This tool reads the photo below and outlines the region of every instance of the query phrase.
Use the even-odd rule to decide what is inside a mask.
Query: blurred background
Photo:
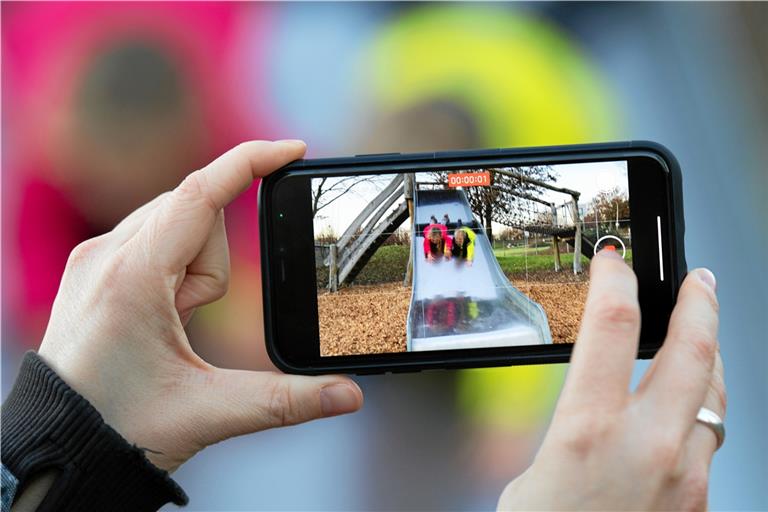
[[[721,340],[729,396],[728,441],[714,459],[710,497],[712,510],[768,510],[768,342],[768,274],[764,265],[768,247],[768,61],[768,4],[614,3],[455,4],[317,3],[63,3],[2,3],[2,392],[7,395],[24,351],[38,347],[69,251],[80,241],[110,229],[121,217],[231,146],[248,139],[304,138],[311,157],[394,151],[416,151],[648,139],[666,144],[680,160],[684,175],[688,267],[707,266],[717,274],[722,313]],[[189,510],[281,509],[324,510],[356,509],[465,510],[493,508],[503,486],[529,464],[548,422],[567,366],[548,366],[358,378],[367,396],[364,410],[357,415],[243,437],[207,449],[173,475],[190,496]],[[196,352],[220,367],[269,368],[253,311],[261,307],[255,186],[227,209],[233,271],[230,295],[197,313],[189,334]],[[649,364],[636,364],[635,382]]]

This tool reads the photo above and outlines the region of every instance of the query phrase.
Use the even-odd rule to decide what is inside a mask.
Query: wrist
[[[151,464],[142,451],[128,443],[123,437],[106,423],[92,404],[64,381],[35,352],[28,352],[24,358],[19,376],[2,409],[2,430],[3,462],[20,482],[21,486],[44,469],[56,465],[68,474],[56,479],[51,493],[57,496],[57,503],[61,509],[104,509],[103,503],[124,501],[136,505],[135,509],[155,509],[169,501],[179,504],[186,504],[186,495],[170,478],[166,472]]]

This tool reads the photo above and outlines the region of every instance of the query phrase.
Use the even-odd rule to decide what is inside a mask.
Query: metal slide
[[[463,190],[416,190],[414,201],[415,220],[412,235],[413,288],[407,324],[407,343],[409,351],[418,351],[547,344],[552,343],[548,322],[542,307],[511,285],[497,262],[485,232],[475,220]],[[474,261],[471,267],[459,259],[426,261],[423,248],[423,230],[430,222],[430,216],[435,216],[440,223],[446,213],[449,217],[448,231],[451,236],[458,220],[476,232]]]

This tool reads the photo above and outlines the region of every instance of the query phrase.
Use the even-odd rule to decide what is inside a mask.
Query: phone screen
[[[598,250],[615,250],[632,266],[632,239],[627,160],[580,163],[419,171],[394,174],[358,175],[311,178],[311,192],[320,348],[321,357],[573,343],[576,338],[588,288],[590,260]]]

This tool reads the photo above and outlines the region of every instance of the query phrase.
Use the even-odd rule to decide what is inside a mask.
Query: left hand
[[[343,376],[309,377],[215,368],[191,350],[184,328],[197,307],[219,300],[226,292],[229,278],[229,255],[222,209],[257,179],[304,155],[306,145],[302,141],[258,142],[242,143],[202,169],[191,173],[177,188],[140,207],[108,233],[81,243],[70,255],[39,354],[62,379],[92,403],[107,423],[130,442],[149,449],[146,456],[157,466],[171,472],[204,447],[230,437],[355,411],[362,406],[362,393],[353,381]]]

